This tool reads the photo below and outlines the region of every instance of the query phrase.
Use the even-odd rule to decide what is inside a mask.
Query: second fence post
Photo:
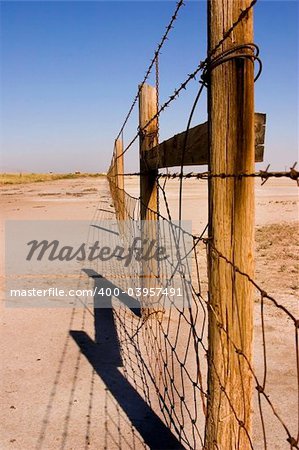
[[[250,442],[252,398],[252,375],[249,368],[252,358],[253,324],[253,294],[252,285],[246,276],[240,274],[236,268],[252,277],[254,270],[254,178],[233,177],[238,174],[254,172],[254,66],[252,58],[236,57],[240,47],[234,51],[234,58],[220,64],[211,71],[209,82],[209,169],[212,174],[231,174],[226,178],[210,178],[209,183],[209,301],[208,400],[205,448],[209,450],[215,449],[232,450],[247,450],[251,448]],[[253,42],[253,12],[251,8],[214,54],[213,50],[222,39],[225,31],[238,21],[241,11],[250,6],[250,0],[208,0],[209,53],[214,57],[229,49]],[[251,48],[243,47],[241,53],[253,54]]]
[[[151,210],[155,212],[158,210],[158,198],[157,181],[156,177],[158,172],[157,170],[148,171],[145,162],[144,164],[143,154],[151,148],[157,145],[157,119],[155,119],[144,129],[145,125],[154,117],[157,112],[157,95],[156,88],[145,83],[142,87],[139,96],[139,115],[140,139],[140,169],[141,175],[140,180],[141,220],[156,220],[157,216],[150,211]]]
[[[116,176],[115,182],[117,189],[117,193],[118,211],[116,211],[117,216],[120,221],[125,220],[125,210],[124,175],[124,166],[123,145],[122,138],[118,138],[115,142],[115,150],[116,160],[115,158]]]
[[[157,119],[153,119],[157,112],[157,93],[156,88],[144,83],[139,94],[139,116],[140,138],[140,170],[141,174],[140,179],[140,215],[142,234],[142,240],[157,240],[158,232],[157,233],[158,217],[158,191],[157,178],[158,170],[148,170],[145,162],[143,156],[146,151],[158,144],[158,123]],[[142,287],[155,287],[157,281],[158,271],[158,265],[156,260],[152,259],[142,263],[141,273]],[[144,314],[149,313],[148,309],[154,307],[148,303],[148,297],[143,302],[143,310]],[[150,120],[151,122],[147,125]]]

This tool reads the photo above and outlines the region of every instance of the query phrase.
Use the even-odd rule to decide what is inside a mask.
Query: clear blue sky
[[[29,2],[1,1],[1,171],[106,171],[110,161],[114,140],[151,58],[175,6],[173,1],[139,1],[49,2],[39,1]],[[264,67],[263,74],[256,84],[256,111],[267,112],[268,118],[265,161],[272,163],[272,168],[284,170],[298,158],[298,2],[260,0],[255,8],[255,41],[260,47]],[[181,11],[161,56],[161,102],[165,99],[206,55],[206,2],[186,1],[186,5]],[[161,117],[161,140],[184,129],[198,85],[195,81]],[[138,149],[135,145],[126,155],[126,170],[137,170]],[[124,133],[126,142],[135,135],[137,124],[137,110]],[[194,125],[206,119],[205,95],[195,116]]]

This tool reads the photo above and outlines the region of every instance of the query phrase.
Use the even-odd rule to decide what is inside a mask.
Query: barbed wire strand
[[[224,343],[228,344],[237,357],[240,381],[242,386],[241,359],[245,361],[255,383],[263,447],[267,449],[267,427],[269,418],[264,413],[263,401],[267,404],[286,435],[286,440],[292,448],[299,448],[299,426],[296,438],[269,394],[271,388],[268,375],[267,331],[265,324],[265,308],[276,308],[295,327],[296,375],[299,394],[298,320],[286,305],[266,290],[251,276],[241,270],[230,258],[215,247],[205,227],[199,235],[188,232],[181,227],[182,223],[174,224],[166,192],[168,179],[177,179],[181,182],[189,178],[203,180],[214,178],[236,178],[249,177],[260,178],[263,184],[270,178],[288,178],[298,183],[298,172],[295,168],[296,163],[286,172],[269,172],[269,168],[251,173],[221,173],[197,172],[183,173],[185,151],[192,118],[198,100],[195,100],[187,125],[180,173],[157,174],[157,182],[166,208],[167,218],[159,210],[155,211],[146,205],[150,218],[159,224],[159,239],[162,243],[165,239],[164,229],[169,229],[169,244],[170,260],[159,265],[159,277],[148,264],[147,268],[152,286],[171,286],[176,281],[184,292],[182,305],[178,305],[168,294],[159,296],[150,313],[145,316],[135,317],[125,306],[114,310],[117,319],[126,376],[151,406],[151,386],[155,393],[165,422],[175,433],[184,447],[193,450],[203,447],[205,438],[202,426],[205,421],[208,396],[207,386],[202,375],[209,350],[207,342],[206,318],[208,312],[213,316],[220,333],[220,344],[222,355],[224,351]],[[207,281],[203,278],[201,265],[207,266],[202,257],[202,246],[206,252],[213,251],[215,257],[230,268],[233,283],[237,276],[244,277],[259,296],[260,306],[262,361],[262,372],[259,376],[240,345],[232,339],[230,331],[209,302]],[[259,63],[258,78],[262,67],[255,44],[245,44],[216,55],[222,45],[258,1],[253,0],[226,32],[210,53],[162,105],[157,107],[157,112],[134,137],[118,157],[123,156],[141,134],[146,133],[146,129],[153,120],[159,119],[160,114],[170,105],[196,76],[201,71],[201,88],[208,83],[211,70],[220,64],[237,57],[248,58]],[[114,173],[116,158],[114,153],[110,167],[108,177],[116,220],[119,220],[119,211],[123,209],[126,220],[126,231],[122,235],[128,246],[139,231],[140,207],[144,204],[140,197],[133,196],[117,186],[117,176],[139,176],[143,173]],[[226,399],[237,429],[237,445],[239,445],[241,432],[245,434],[249,447],[255,449],[249,429],[243,419],[244,413],[239,418],[232,399],[213,360],[209,358],[219,385],[220,392]],[[121,284],[139,285],[139,270],[135,268],[128,278],[115,266],[110,268]],[[196,272],[192,272],[185,256],[190,255],[196,263]],[[182,218],[182,191],[179,200],[179,218]],[[245,411],[245,395],[241,399]],[[99,214],[108,214],[100,207]],[[158,56],[155,63],[158,72]],[[185,243],[191,238],[191,246]],[[163,186],[158,180],[164,179]],[[166,309],[167,301],[171,307]]]

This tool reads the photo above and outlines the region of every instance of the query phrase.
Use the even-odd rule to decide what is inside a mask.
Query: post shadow
[[[106,308],[112,309],[112,301],[111,297],[99,294],[100,289],[103,289],[104,293],[109,287],[113,293],[115,289],[119,289],[119,295],[117,299],[130,309],[136,316],[141,317],[141,309],[139,301],[134,298],[130,296],[120,288],[106,278],[95,271],[91,269],[85,269],[85,268],[81,270],[94,280],[94,288],[96,288],[96,294],[94,298],[94,310]]]
[[[119,236],[119,233],[110,229],[97,225],[93,224],[92,223],[91,227],[104,231],[106,231],[106,232],[114,235]]]
[[[105,299],[105,308],[98,307],[100,301],[104,302],[95,295],[94,302],[94,310],[95,342],[83,331],[70,330],[70,335],[77,344],[80,350],[103,381],[110,392],[128,417],[132,424],[140,434],[144,441],[151,449],[156,450],[184,449],[183,445],[177,439],[170,430],[144,400],[118,369],[122,365],[122,361],[119,342],[112,308],[111,297]],[[96,284],[100,280],[112,284],[107,280],[102,278],[95,272],[84,268],[85,273],[94,278]]]

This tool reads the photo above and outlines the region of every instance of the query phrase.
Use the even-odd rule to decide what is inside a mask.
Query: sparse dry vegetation
[[[86,177],[101,177],[107,175],[103,173],[49,173],[45,174],[31,173],[2,173],[0,176],[0,186],[8,185],[23,184],[39,182],[51,181],[63,179],[88,178]]]

